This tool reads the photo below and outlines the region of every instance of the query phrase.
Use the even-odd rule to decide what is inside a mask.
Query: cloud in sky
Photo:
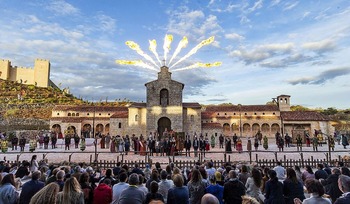
[[[296,79],[290,80],[289,83],[293,85],[301,84],[305,85],[309,84],[314,85],[319,85],[327,83],[329,81],[334,79],[338,77],[345,76],[350,74],[350,67],[342,67],[340,68],[336,68],[324,71],[319,74],[315,76],[309,77],[304,77]]]
[[[157,51],[161,57],[163,53],[162,49],[164,34],[171,34],[175,36],[169,55],[173,53],[178,42],[184,36],[188,37],[189,43],[176,58],[182,57],[201,41],[215,34],[215,42],[211,45],[204,47],[195,54],[183,62],[180,66],[186,66],[196,62],[223,62],[221,67],[213,69],[192,70],[172,73],[173,79],[185,84],[184,97],[187,101],[197,101],[201,103],[224,102],[258,104],[264,103],[270,98],[282,93],[302,95],[306,92],[317,93],[309,90],[316,85],[322,85],[324,96],[334,94],[334,90],[340,93],[350,92],[347,79],[349,63],[345,56],[350,56],[349,30],[350,7],[345,0],[335,2],[291,1],[274,0],[270,1],[257,0],[253,1],[213,0],[209,1],[175,1],[171,3],[152,1],[146,3],[140,0],[130,1],[108,1],[103,4],[99,2],[59,1],[44,1],[39,0],[27,1],[14,0],[2,2],[0,6],[2,31],[0,35],[0,58],[9,59],[13,65],[32,67],[35,58],[49,59],[51,63],[51,78],[57,84],[61,83],[63,87],[69,87],[73,94],[90,100],[104,98],[107,94],[109,99],[126,98],[137,101],[145,100],[145,83],[156,79],[157,73],[141,68],[115,65],[115,59],[129,59],[133,60],[144,59],[125,45],[125,41],[132,40],[139,43],[143,50],[153,57],[148,50],[148,40],[156,39],[158,44]],[[316,106],[331,106],[347,107],[348,102],[342,101],[321,100]],[[307,101],[311,96],[306,98],[303,104],[312,104],[316,101]],[[327,82],[337,79],[337,84]],[[303,90],[294,85],[303,85]],[[267,96],[263,102],[257,100]],[[270,84],[280,84],[275,88]],[[222,95],[218,96],[218,89]]]

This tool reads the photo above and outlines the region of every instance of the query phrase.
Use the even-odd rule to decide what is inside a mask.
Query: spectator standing
[[[202,197],[205,193],[206,186],[204,182],[203,183],[201,174],[198,169],[194,169],[192,172],[191,178],[189,182],[188,181],[188,186],[190,201],[191,204],[200,204],[201,199]]]
[[[93,198],[93,189],[90,184],[89,181],[89,174],[86,172],[85,172],[81,174],[79,179],[79,183],[84,194],[84,196],[85,204],[92,204]]]
[[[160,201],[164,202],[163,196],[159,193],[158,192],[159,185],[158,184],[156,181],[152,181],[150,185],[150,191],[146,196],[145,204],[148,204],[152,201]]]
[[[16,185],[14,179],[14,175],[12,174],[7,174],[2,178],[0,188],[0,203],[7,204],[17,204],[17,202],[19,198],[19,193],[16,188]]]
[[[124,172],[122,172],[119,176],[119,180],[120,182],[114,185],[113,186],[112,191],[113,195],[112,197],[113,199],[112,204],[117,204],[119,199],[119,197],[122,191],[130,186],[128,185],[130,184],[126,183],[127,179],[127,174]]]
[[[143,203],[145,200],[145,196],[143,191],[139,189],[138,189],[137,185],[139,182],[139,177],[136,173],[132,173],[129,177],[129,186],[121,192],[121,193],[118,200],[118,204],[143,204]]]
[[[326,192],[331,198],[332,202],[333,202],[342,195],[342,193],[339,188],[338,183],[338,179],[341,174],[339,169],[338,168],[334,168],[332,171],[332,174],[328,176],[328,178],[324,180],[325,179],[320,179],[321,184],[324,186]]]
[[[57,198],[57,204],[69,204],[67,203],[74,204],[84,204],[84,196],[83,192],[82,192],[79,184],[75,177],[74,177],[67,179],[64,184],[63,191],[58,193]]]
[[[93,202],[95,204],[110,204],[112,201],[112,190],[110,186],[111,186],[112,181],[108,178],[107,178],[102,181],[104,182],[100,182],[98,186],[94,189],[94,193]]]
[[[266,198],[264,202],[266,204],[285,204],[285,201],[283,195],[283,185],[282,183],[278,181],[277,174],[274,170],[269,170],[268,175],[270,179],[266,182],[265,191],[266,193],[265,198]]]
[[[173,181],[171,180],[167,180],[167,172],[164,170],[162,170],[160,174],[161,180],[158,184],[159,184],[159,188],[158,192],[162,195],[165,203],[167,202],[168,193],[169,189],[173,187],[174,185]]]
[[[350,176],[340,175],[338,180],[338,184],[339,188],[343,194],[343,195],[336,200],[334,204],[346,204],[350,203]]]
[[[22,190],[20,196],[19,204],[29,204],[30,201],[33,196],[45,186],[45,185],[43,182],[39,181],[40,175],[41,177],[41,173],[40,171],[36,171],[32,173],[32,179],[24,184],[22,187]]]
[[[313,171],[311,167],[312,166],[306,165],[305,170],[302,174],[302,178],[303,182],[304,182],[309,179],[315,179],[315,176]]]
[[[286,204],[294,204],[294,200],[295,198],[299,198],[302,202],[305,199],[303,187],[303,184],[299,181],[298,180],[296,176],[296,172],[292,168],[288,168],[287,171],[287,177],[285,181],[284,179],[283,186],[283,191],[285,198]]]
[[[242,196],[245,195],[245,189],[246,191],[244,184],[240,181],[237,178],[236,172],[233,170],[232,169],[229,173],[229,181],[228,181],[224,184],[224,188],[223,197],[225,204],[231,204],[242,203]]]
[[[219,185],[219,184],[216,183],[216,179],[214,175],[212,175],[211,177],[210,175],[209,181],[210,179],[210,183],[209,185],[206,189],[206,193],[208,193],[215,196],[218,200],[220,204],[223,204],[223,195],[224,187]]]
[[[57,202],[57,195],[59,191],[59,186],[55,183],[51,183],[47,185],[35,194],[31,199],[29,204],[52,204]]]
[[[306,180],[305,184],[307,191],[307,192],[311,194],[310,198],[308,198],[303,201],[297,198],[294,199],[294,204],[331,204],[331,201],[327,198],[321,197],[323,196],[325,192],[323,187],[319,181],[315,179],[309,179],[307,180]]]
[[[246,194],[254,198],[259,201],[259,200],[263,201],[265,199],[260,199],[261,194],[262,195],[260,187],[261,187],[262,181],[262,177],[261,173],[257,168],[253,168],[252,171],[251,177],[248,178],[246,182],[245,186],[247,190],[246,189]]]
[[[328,175],[328,173],[322,168],[324,168],[323,164],[319,163],[318,165],[317,163],[317,169],[315,173],[315,179],[319,180],[320,179],[327,179]]]
[[[183,186],[184,183],[183,176],[179,174],[175,174],[173,178],[174,185],[168,192],[167,204],[179,204],[177,203],[185,204],[189,204],[189,192],[187,187]]]
[[[30,171],[33,172],[37,171],[39,166],[37,161],[36,158],[37,160],[37,155],[33,155],[30,162]]]
[[[282,182],[283,182],[286,177],[286,175],[285,177],[286,172],[285,168],[282,166],[281,162],[277,161],[276,163],[277,165],[273,170],[276,172],[278,180]]]

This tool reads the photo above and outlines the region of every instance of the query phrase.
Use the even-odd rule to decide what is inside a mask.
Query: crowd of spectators
[[[279,161],[274,168],[261,167],[252,165],[226,163],[222,166],[215,168],[210,160],[203,163],[198,162],[195,166],[181,169],[170,163],[163,169],[158,162],[154,166],[148,165],[141,169],[137,163],[132,166],[123,165],[119,162],[114,168],[106,169],[97,169],[81,164],[72,166],[68,165],[62,165],[58,166],[36,161],[35,155],[30,162],[23,161],[20,166],[10,166],[4,162],[0,162],[0,203],[11,204],[56,204],[66,204],[70,203],[79,204],[147,204],[152,203],[187,204],[227,204],[246,203],[257,204],[261,203],[270,204],[324,204],[341,204],[350,203],[350,170],[340,162],[337,166],[331,168],[324,164],[318,164],[315,173],[313,167],[307,166],[302,170],[298,167],[285,169]]]

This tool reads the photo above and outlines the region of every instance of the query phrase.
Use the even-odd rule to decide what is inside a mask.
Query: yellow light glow
[[[176,49],[169,62],[169,66],[170,65],[173,59],[180,53],[181,49],[186,47],[188,43],[188,40],[186,36],[183,37],[183,38],[179,43]]]
[[[164,58],[165,62],[167,58],[167,55],[169,52],[171,48],[171,44],[173,40],[173,36],[171,35],[166,34],[164,39],[164,43],[163,47],[164,51]]]
[[[133,60],[116,60],[116,63],[122,65],[130,65],[137,66],[145,68],[156,71],[158,71],[157,69],[152,66],[147,64],[141,60],[137,60],[131,61]]]
[[[180,71],[192,69],[197,68],[209,68],[217,66],[221,66],[222,64],[222,62],[206,63],[204,63],[198,62],[194,64],[186,67],[173,70],[174,71]]]
[[[149,49],[155,56],[160,65],[161,65],[161,62],[159,58],[158,54],[156,50],[157,46],[157,43],[155,39],[151,40],[149,40],[149,45],[150,43]]]

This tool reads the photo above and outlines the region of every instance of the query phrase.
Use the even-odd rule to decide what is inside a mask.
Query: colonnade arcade
[[[224,123],[223,126],[223,134],[226,136],[231,136],[235,133],[238,137],[242,133],[242,136],[253,136],[260,130],[263,135],[270,136],[270,137],[274,136],[277,131],[281,132],[281,128],[279,124],[277,123],[261,123],[263,124],[255,123],[250,124],[252,123],[243,122],[245,123],[241,123],[241,128],[242,132],[241,133],[240,130],[240,124],[232,123],[234,124]]]
[[[73,132],[72,131],[80,136],[84,136],[86,138],[93,138],[93,134],[92,123],[84,123],[81,125],[69,124],[65,127],[61,127],[61,125],[59,124],[55,124],[51,127],[52,131],[56,132],[58,134],[64,134],[68,131],[65,130],[69,130],[69,132]],[[96,135],[101,134],[105,135],[108,133],[109,133],[110,128],[110,124],[108,123],[95,123],[95,133]]]

